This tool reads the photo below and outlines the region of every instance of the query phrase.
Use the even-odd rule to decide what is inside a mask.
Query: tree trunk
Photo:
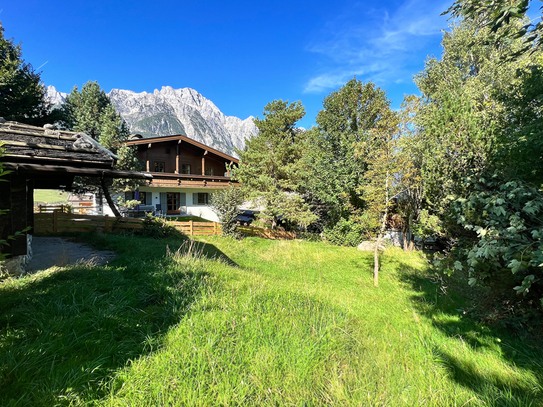
[[[379,232],[377,240],[375,245],[374,254],[374,286],[378,288],[379,282],[379,248],[381,244],[382,236],[382,232]]]
[[[113,201],[110,194],[104,177],[102,177],[101,180],[101,185],[105,198],[115,217],[119,218],[122,216],[121,215],[118,210]]]
[[[387,170],[386,174],[385,189],[386,193],[385,206],[385,210],[383,216],[381,227],[376,243],[374,253],[374,286],[378,288],[379,272],[379,249],[384,233],[386,229],[386,225],[388,213],[389,197],[389,182],[388,184],[389,171]]]
[[[410,235],[410,231],[411,229],[409,225],[406,229],[402,230],[403,238],[403,248],[405,252],[411,252],[413,249],[413,236],[412,232]]]

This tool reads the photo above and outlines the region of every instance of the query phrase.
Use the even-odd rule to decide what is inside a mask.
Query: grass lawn
[[[37,202],[49,204],[68,204],[68,199],[69,193],[64,191],[58,190],[35,190],[34,195],[34,201]]]
[[[436,283],[422,256],[391,250],[382,256],[380,288],[372,287],[372,254],[318,243],[247,238],[240,242],[218,237],[207,237],[197,246],[178,240],[158,240],[108,235],[91,235],[83,237],[98,247],[115,250],[120,257],[107,267],[77,266],[50,270],[18,280],[5,280],[0,286],[0,405],[175,406],[179,405],[374,406],[543,406],[543,354],[541,345],[474,323],[463,310],[465,300],[449,287],[446,291]]]

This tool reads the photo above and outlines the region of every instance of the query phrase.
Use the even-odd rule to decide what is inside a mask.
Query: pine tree
[[[46,101],[45,89],[41,81],[40,74],[35,72],[30,64],[26,63],[22,58],[22,51],[20,45],[15,45],[12,39],[4,39],[4,29],[0,24],[0,116],[7,120],[16,121],[27,124],[40,126],[52,120],[50,116],[50,104]]]
[[[291,103],[275,100],[264,107],[264,119],[255,118],[255,123],[259,131],[259,135],[246,141],[245,149],[238,152],[240,159],[240,164],[238,168],[233,169],[233,177],[241,182],[248,198],[253,200],[265,208],[260,217],[265,221],[270,221],[272,228],[276,228],[279,219],[286,220],[306,227],[316,219],[308,205],[301,196],[303,182],[306,172],[301,158],[305,147],[305,134],[294,126],[305,114],[305,110],[300,102]]]
[[[82,88],[80,92],[75,85],[62,108],[64,125],[72,130],[84,132],[120,158],[115,167],[120,170],[141,170],[141,165],[137,159],[135,148],[122,145],[129,139],[129,129],[121,117],[116,111],[110,100],[97,82],[88,81]],[[100,184],[109,205],[116,216],[120,216],[109,194],[109,189],[116,191],[126,190],[139,184],[137,180],[119,179],[110,180],[102,179]],[[95,189],[99,186],[91,180],[86,179],[82,183],[88,188]]]

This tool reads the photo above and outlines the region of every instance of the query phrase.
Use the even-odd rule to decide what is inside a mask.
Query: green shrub
[[[143,223],[143,228],[134,230],[136,234],[143,236],[159,239],[170,237],[179,237],[183,236],[182,233],[173,226],[163,219],[154,217],[151,213],[147,213]]]
[[[240,187],[231,186],[228,188],[216,191],[211,196],[209,205],[216,213],[221,223],[222,231],[222,235],[237,238],[241,237],[236,227],[238,226],[237,217],[240,213],[240,207],[243,202],[243,195]]]
[[[358,246],[363,241],[369,238],[367,228],[363,223],[357,222],[351,219],[346,219],[342,218],[331,228],[325,228],[324,233],[324,238],[333,244],[343,246]]]
[[[465,185],[473,191],[467,198],[456,198],[451,201],[451,216],[466,232],[465,236],[461,236],[458,243],[449,256],[436,263],[450,270],[467,270],[470,285],[476,284],[491,287],[493,292],[499,296],[507,296],[515,292],[519,294],[516,298],[531,306],[540,307],[543,303],[543,287],[541,283],[543,275],[543,197],[538,190],[520,181],[502,179],[498,175],[476,178],[468,178]]]

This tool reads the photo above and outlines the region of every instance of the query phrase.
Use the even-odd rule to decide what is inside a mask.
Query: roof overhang
[[[141,179],[146,180],[150,180],[154,177],[150,173],[127,171],[120,171],[108,169],[96,168],[90,168],[67,166],[46,165],[38,164],[4,162],[3,164],[5,168],[15,172],[23,171],[30,174],[54,173],[61,174],[71,174],[83,176],[117,178]]]

